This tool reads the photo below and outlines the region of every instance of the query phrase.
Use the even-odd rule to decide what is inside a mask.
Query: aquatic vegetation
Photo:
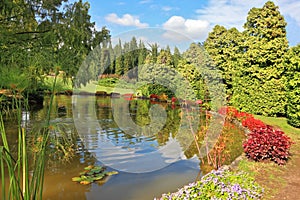
[[[78,177],[74,177],[73,176],[72,181],[77,182],[84,185],[90,184],[96,181],[100,181],[104,179],[105,177],[113,175],[119,173],[116,171],[109,171],[111,172],[106,171],[105,172],[106,168],[102,166],[95,166],[91,165],[84,168],[84,171],[79,173],[80,176]]]
[[[18,151],[17,155],[13,155],[13,150],[10,145],[8,140],[1,109],[0,112],[0,133],[1,137],[0,144],[0,164],[1,194],[1,199],[25,200],[38,199],[36,200],[42,199],[43,191],[44,175],[46,156],[46,152],[50,131],[50,113],[53,103],[53,95],[51,95],[51,99],[43,128],[43,130],[38,138],[39,145],[37,147],[36,151],[29,155],[28,152],[29,148],[26,139],[29,134],[26,128],[28,128],[22,124],[22,111],[27,109],[26,102],[24,106],[23,99],[17,98],[15,94],[12,98],[13,107],[15,111],[17,119],[16,121],[18,125],[17,130],[18,134],[17,147]],[[52,91],[54,91],[57,76],[55,76]],[[9,182],[7,182],[6,177],[8,178]],[[15,86],[11,87],[15,89]]]

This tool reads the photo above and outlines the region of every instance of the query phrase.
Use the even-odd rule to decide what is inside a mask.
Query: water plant
[[[159,199],[155,198],[155,200],[178,200],[213,199],[227,199],[225,200],[234,199],[245,199],[249,200],[252,199],[254,200],[261,199],[263,194],[263,188],[256,183],[252,177],[248,174],[244,172],[235,172],[227,170],[220,169],[218,170],[214,170],[202,177],[200,181],[194,182],[187,185],[183,187],[176,192],[173,193],[163,194]]]
[[[40,142],[36,152],[30,152],[33,154],[29,156],[27,142],[27,130],[22,124],[22,110],[27,108],[23,105],[26,100],[19,98],[15,95],[18,90],[17,86],[12,88],[15,92],[12,98],[13,107],[17,115],[18,133],[17,155],[14,155],[11,150],[10,145],[7,140],[2,113],[0,113],[0,129],[1,135],[0,158],[1,189],[1,199],[10,200],[10,199],[19,200],[42,199],[44,176],[44,172],[46,156],[46,149],[49,135],[50,119],[50,114],[53,98],[52,94],[50,104],[43,130],[40,134]],[[53,85],[53,94],[54,91],[56,80],[56,75]]]
[[[118,174],[118,172],[116,171],[112,171],[108,172],[104,166],[95,166],[91,165],[84,168],[84,171],[79,173],[80,176],[78,177],[74,177],[73,176],[72,181],[77,182],[84,185],[90,184],[96,181],[100,181],[104,179],[106,177],[111,175]]]

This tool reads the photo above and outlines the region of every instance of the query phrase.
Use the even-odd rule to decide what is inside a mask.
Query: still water
[[[167,103],[154,104],[148,100],[128,100],[121,97],[117,98],[88,96],[60,96],[55,96],[54,103],[51,113],[51,124],[56,127],[63,127],[65,132],[78,132],[74,141],[80,147],[72,158],[67,161],[63,161],[53,158],[48,160],[45,175],[43,199],[55,200],[60,199],[68,200],[79,199],[91,200],[95,199],[108,200],[145,200],[160,197],[162,193],[175,191],[184,185],[200,178],[204,173],[200,159],[196,156],[197,150],[192,139],[191,130],[201,126],[203,116],[199,115],[199,110],[194,110],[195,116],[188,116],[195,121],[200,121],[200,124],[184,120],[182,108],[176,108]],[[109,171],[114,170],[119,172],[119,174],[107,177],[105,182],[81,185],[71,181],[72,177],[77,176],[87,165],[105,165]],[[29,130],[33,130],[36,125],[43,124],[49,105],[49,99],[46,98],[43,107],[37,108],[29,112],[23,112],[22,122]],[[17,133],[15,133],[15,119],[7,118],[5,123],[10,142],[14,143],[17,139]]]

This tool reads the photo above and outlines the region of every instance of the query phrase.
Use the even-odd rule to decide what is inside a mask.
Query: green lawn
[[[255,115],[255,118],[259,119],[265,123],[266,124],[271,125],[275,127],[278,127],[283,131],[289,136],[293,139],[294,138],[298,138],[296,137],[300,136],[300,129],[292,127],[292,126],[287,123],[287,119],[282,117],[268,117],[257,115]]]
[[[129,93],[134,93],[134,90],[130,89],[123,88],[119,88],[103,86],[98,85],[97,82],[93,82],[86,85],[76,89],[77,91],[81,91],[94,93],[97,91],[102,91],[107,93],[108,94],[109,94],[113,92],[122,94]],[[62,92],[68,90],[73,90],[72,83],[70,79],[64,80],[63,78],[59,77],[57,79],[56,87],[55,91],[58,92]],[[48,76],[47,76],[44,81],[45,86],[46,90],[52,90],[53,83],[54,81],[54,77]]]
[[[130,89],[122,88],[109,87],[105,86],[101,86],[96,83],[89,83],[87,85],[77,89],[75,90],[81,91],[95,93],[97,91],[102,91],[107,93],[108,94],[112,93],[113,92],[123,94],[130,93],[134,93],[134,90]]]

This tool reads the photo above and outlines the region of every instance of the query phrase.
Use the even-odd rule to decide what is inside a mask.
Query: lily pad
[[[87,185],[93,182],[94,181],[83,180],[85,181],[80,181],[80,184]]]
[[[110,172],[106,172],[106,176],[107,174],[108,176],[118,174],[118,172],[116,171],[112,171]]]
[[[98,174],[94,177],[93,178],[94,181],[97,181],[103,179],[105,176],[105,174],[101,173],[102,174]]]
[[[90,170],[94,168],[94,166],[92,165],[90,165],[84,168],[86,170]]]
[[[79,182],[83,179],[80,177],[74,177],[73,176],[72,181],[77,182]]]
[[[85,171],[79,173],[80,176],[78,177],[74,177],[73,176],[72,181],[77,182],[81,183],[79,184],[87,185],[94,182],[95,181],[101,181],[105,182],[105,177],[110,176],[116,174],[118,174],[118,172],[114,171],[109,172],[105,171],[106,168],[102,166],[95,166],[91,165],[84,168]]]

